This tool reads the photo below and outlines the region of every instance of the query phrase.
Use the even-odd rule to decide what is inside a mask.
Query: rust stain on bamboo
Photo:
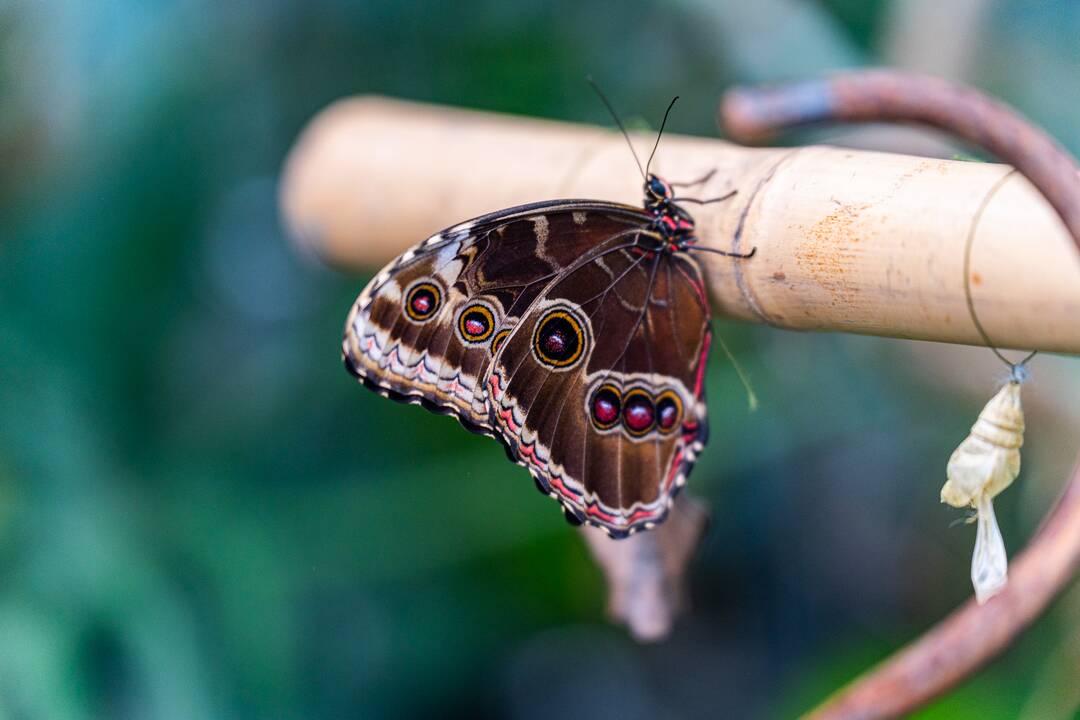
[[[796,261],[815,281],[831,295],[833,306],[850,303],[858,292],[858,288],[848,277],[857,254],[851,248],[861,240],[856,224],[860,212],[868,208],[869,204],[838,204],[838,208],[815,224],[807,234],[808,241],[799,247],[795,254]]]

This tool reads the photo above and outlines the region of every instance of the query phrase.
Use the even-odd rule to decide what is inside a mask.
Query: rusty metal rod
[[[914,122],[951,132],[1013,165],[1041,191],[1065,223],[1080,251],[1080,176],[1075,162],[1055,141],[1007,107],[971,89],[930,77],[879,70],[840,75],[829,79],[775,88],[730,90],[721,101],[720,122],[739,140],[754,141],[795,126],[821,122]],[[1011,562],[1009,582],[1001,593],[981,606],[971,599],[921,637],[843,689],[806,716],[815,720],[863,720],[902,717],[951,689],[1007,648],[1073,580],[1080,565],[1080,461],[1059,499],[1025,549]]]

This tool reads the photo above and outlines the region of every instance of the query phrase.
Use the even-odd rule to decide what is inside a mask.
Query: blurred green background
[[[345,276],[292,249],[280,225],[275,191],[284,156],[307,120],[337,97],[364,92],[584,122],[610,122],[582,78],[591,72],[627,115],[654,118],[674,93],[684,98],[670,125],[675,132],[712,135],[714,104],[726,84],[805,76],[833,68],[887,63],[967,80],[1007,99],[1080,152],[1080,5],[1074,2],[790,0],[430,3],[270,0],[266,2],[15,0],[0,8],[0,718],[353,718],[468,717],[773,718],[797,713],[929,626],[968,596],[973,529],[937,502],[945,461],[1003,374],[986,352],[870,338],[799,334],[721,322],[719,329],[749,371],[763,404],[752,415],[730,364],[717,352],[709,370],[712,440],[690,484],[712,509],[713,524],[691,571],[692,609],[667,643],[641,646],[604,619],[605,584],[579,538],[494,442],[464,433],[451,420],[388,402],[358,388],[338,361],[342,320],[366,278]],[[986,673],[919,715],[926,718],[1073,718],[1080,696],[1080,599],[1074,591]],[[1080,418],[1039,397],[1079,391],[1075,362],[1043,357],[1034,364],[1024,474],[997,507],[1011,551],[1029,537],[1071,465]],[[920,151],[922,138],[902,133],[872,136],[835,130],[797,138]]]

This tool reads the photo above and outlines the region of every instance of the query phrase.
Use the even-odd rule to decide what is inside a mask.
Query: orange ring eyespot
[[[442,291],[438,285],[429,281],[420,281],[411,285],[405,294],[404,307],[407,317],[415,322],[424,322],[435,316],[442,304]]]
[[[480,344],[486,342],[494,333],[496,322],[492,309],[485,304],[475,303],[464,307],[458,316],[457,328],[460,336],[465,342],[472,344]]]
[[[496,355],[503,344],[511,332],[510,329],[502,329],[496,333],[491,343],[490,349],[492,356]]]
[[[624,395],[621,415],[624,428],[632,437],[640,437],[649,433],[656,426],[656,408],[650,395],[647,391],[641,388],[633,388]]]
[[[657,427],[662,434],[669,434],[675,431],[678,427],[683,415],[683,402],[681,398],[674,390],[669,389],[660,393],[655,403]]]
[[[569,368],[580,360],[585,350],[587,341],[581,322],[566,309],[554,309],[546,314],[537,324],[533,339],[534,353],[541,363],[554,368]]]

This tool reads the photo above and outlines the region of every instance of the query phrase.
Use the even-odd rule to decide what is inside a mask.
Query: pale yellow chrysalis
[[[953,453],[947,465],[947,481],[941,489],[941,501],[956,507],[974,507],[978,515],[977,537],[972,560],[971,574],[977,601],[983,603],[999,591],[1005,584],[1007,577],[1007,555],[994,513],[992,499],[1014,481],[1020,471],[1020,448],[1023,442],[1024,422],[1019,382],[1013,381],[1005,385],[985,406],[968,436]]]

